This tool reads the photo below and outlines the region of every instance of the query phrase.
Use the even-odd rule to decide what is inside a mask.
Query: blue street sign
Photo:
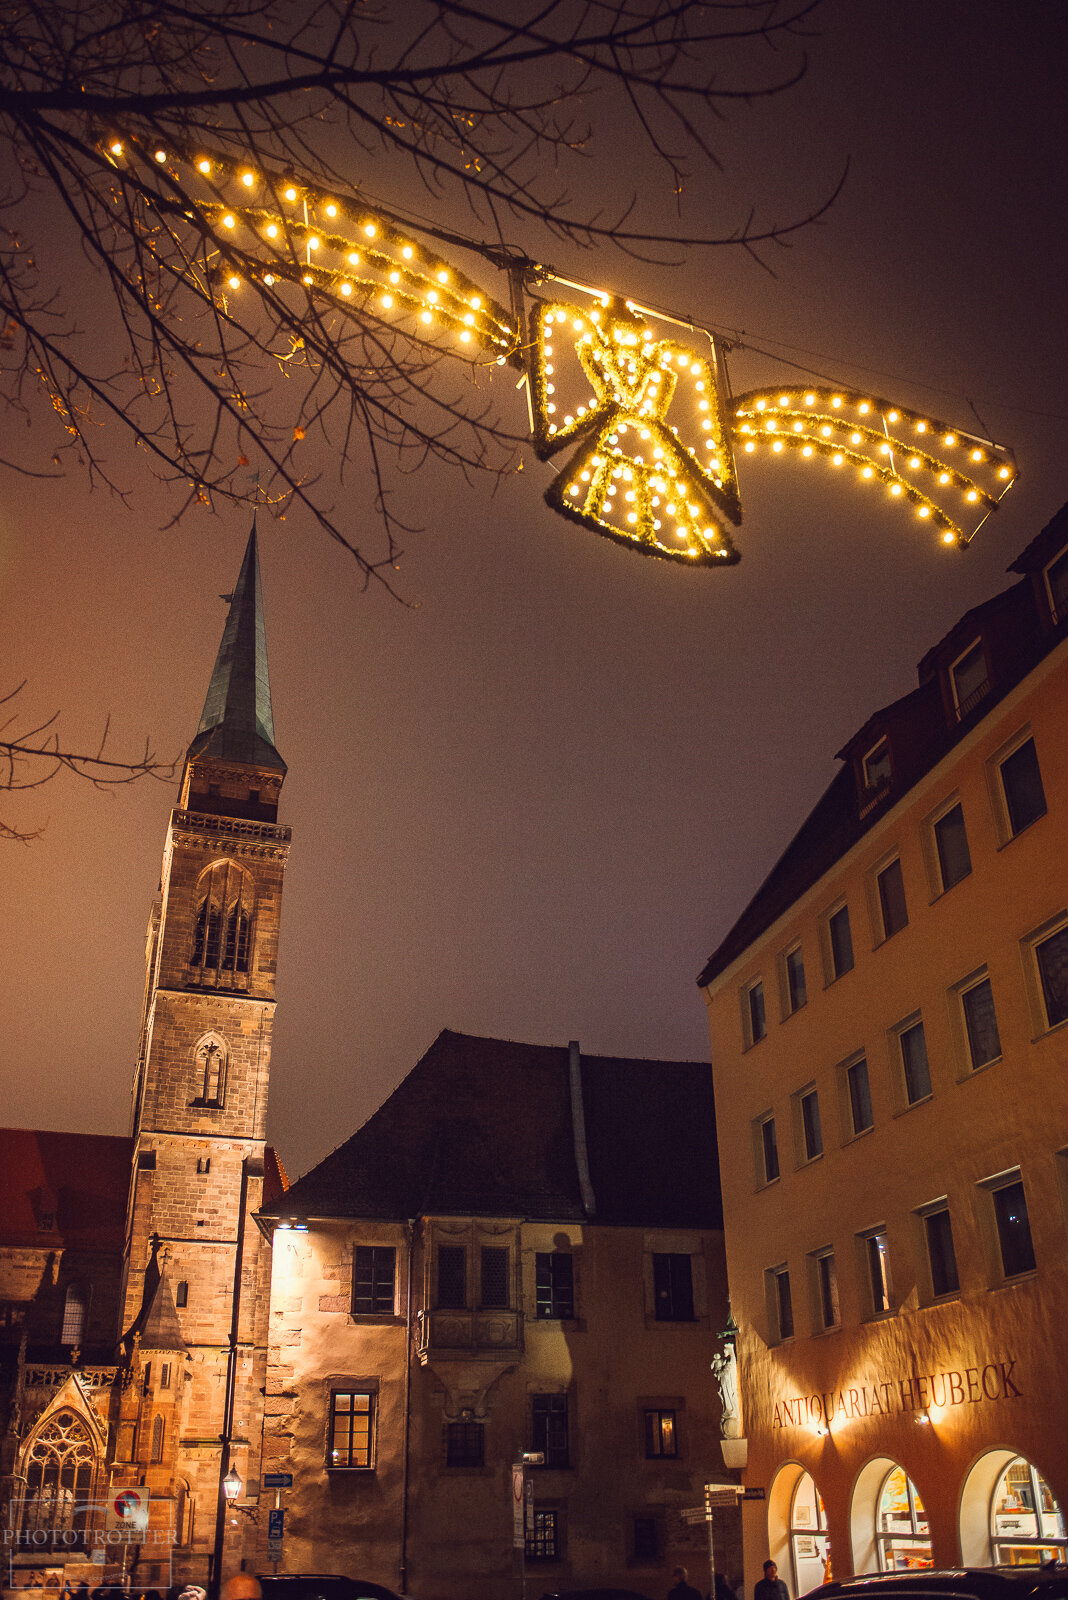
[[[293,1482],[292,1473],[267,1473],[263,1475],[262,1481],[264,1488],[291,1488]]]
[[[268,1512],[268,1541],[282,1541],[284,1534],[284,1521],[285,1513],[284,1509],[272,1509]]]

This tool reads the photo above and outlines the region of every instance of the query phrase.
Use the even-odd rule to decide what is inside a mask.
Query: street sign
[[[262,1481],[264,1488],[291,1488],[293,1481],[292,1473],[267,1473],[263,1475]]]
[[[268,1558],[275,1561],[281,1559],[284,1535],[284,1525],[285,1511],[281,1508],[271,1508],[268,1512]]]
[[[766,1489],[762,1486],[753,1486],[744,1488],[741,1496],[743,1500],[754,1500],[763,1501],[766,1497]]]
[[[113,1486],[108,1498],[106,1516],[106,1527],[109,1543],[144,1543],[148,1531],[150,1492],[146,1486]]]
[[[521,1462],[512,1465],[511,1495],[513,1518],[513,1548],[523,1550],[525,1546],[524,1507],[524,1469]]]

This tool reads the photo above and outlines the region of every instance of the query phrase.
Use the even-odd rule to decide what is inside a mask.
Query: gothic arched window
[[[250,969],[252,912],[254,907],[254,889],[251,875],[234,862],[225,860],[214,863],[202,873],[198,883],[190,966],[199,967],[206,979],[220,981],[221,975],[247,975]]]
[[[227,1052],[222,1040],[214,1035],[209,1035],[198,1044],[195,1053],[194,1076],[194,1103],[219,1108],[225,1103]]]
[[[91,1523],[93,1488],[98,1466],[97,1452],[86,1425],[73,1411],[65,1409],[55,1414],[32,1440],[24,1461],[26,1492],[22,1516],[22,1530],[27,1533],[49,1530],[84,1534]]]
[[[164,1433],[164,1418],[158,1414],[154,1419],[152,1428],[151,1457],[152,1463],[160,1463],[163,1459]]]
[[[181,1547],[189,1543],[189,1524],[192,1502],[188,1484],[180,1478],[175,1485],[173,1508],[173,1536],[176,1547]]]

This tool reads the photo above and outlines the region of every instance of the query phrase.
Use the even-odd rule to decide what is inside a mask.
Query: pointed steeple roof
[[[257,545],[256,525],[254,520],[237,584],[230,599],[230,607],[204,705],[198,732],[187,753],[190,759],[198,757],[270,768],[285,772],[286,766],[276,749],[270,690]]]
[[[165,1269],[159,1265],[159,1239],[154,1235],[152,1256],[145,1272],[141,1304],[137,1317],[123,1336],[123,1345],[128,1344],[137,1334],[144,1349],[184,1351],[186,1347]]]

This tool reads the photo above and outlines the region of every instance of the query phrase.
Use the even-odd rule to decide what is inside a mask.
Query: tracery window
[[[201,1041],[196,1049],[194,1071],[195,1103],[211,1107],[222,1107],[225,1099],[227,1054],[225,1047],[217,1036],[211,1035]]]
[[[68,1536],[86,1533],[91,1522],[93,1490],[98,1464],[96,1448],[84,1423],[72,1410],[61,1410],[44,1426],[30,1445],[25,1459],[26,1493],[22,1514],[22,1532],[57,1532]]]
[[[202,874],[197,887],[197,907],[194,922],[193,944],[189,959],[190,966],[199,967],[204,975],[214,974],[217,982],[224,977],[248,974],[250,969],[252,912],[254,905],[254,890],[251,876],[234,862],[223,860],[215,863]]]

